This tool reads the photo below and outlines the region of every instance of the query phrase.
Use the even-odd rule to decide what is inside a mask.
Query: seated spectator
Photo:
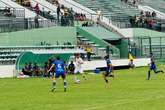
[[[63,4],[61,5],[61,9],[63,9],[64,11],[65,8]]]
[[[26,62],[23,68],[22,67],[22,72],[24,75],[28,75],[31,76],[31,74],[29,74],[28,68],[28,64]]]
[[[38,65],[36,64],[38,63],[34,63],[33,70],[33,76],[40,76],[40,70]]]
[[[156,12],[154,10],[152,13],[152,17],[156,17]]]
[[[31,7],[31,3],[30,0],[24,0],[22,4],[23,6],[27,7]]]
[[[82,25],[82,27],[88,27],[88,22],[84,22]]]
[[[54,60],[51,58],[49,59],[48,60],[48,67],[50,70],[50,66],[51,67]],[[54,68],[47,74],[52,75],[54,74]]]
[[[32,62],[29,62],[27,71],[29,72],[29,76],[32,76],[33,69],[31,63]]]
[[[56,5],[57,7],[59,4],[58,0],[52,0],[52,4]]]
[[[23,69],[22,68],[22,73],[25,75],[32,76],[32,68],[31,63],[27,64],[26,62]]]
[[[68,73],[70,74],[74,74],[75,66],[73,62],[72,60],[68,67]]]
[[[48,73],[49,67],[48,62],[45,62],[44,69],[44,77],[50,77],[50,73]]]
[[[9,8],[7,7],[5,7],[4,11],[3,15],[4,13],[4,16],[8,16],[8,17],[12,16],[11,10],[9,6]]]

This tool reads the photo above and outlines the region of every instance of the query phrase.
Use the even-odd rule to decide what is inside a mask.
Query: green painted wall
[[[120,43],[116,45],[115,45],[120,51],[120,57],[123,58],[127,58],[128,56],[128,39],[123,39],[119,41],[121,42]]]
[[[0,46],[27,46],[40,45],[40,43],[45,41],[45,42],[50,44],[52,45],[56,45],[58,40],[59,44],[63,44],[65,42],[71,42],[72,44],[76,44],[76,28],[74,27],[57,27],[57,26],[55,27],[45,28],[37,29],[22,31],[7,33],[0,33]]]
[[[100,45],[100,47],[105,47],[110,46],[110,49],[112,49],[113,53],[118,55],[119,56],[120,56],[120,52],[119,49],[112,45],[111,45],[102,39],[98,36],[96,38],[96,35],[94,35],[86,30],[83,29],[79,27],[77,27],[77,33],[78,31],[80,35],[83,36],[96,44]]]

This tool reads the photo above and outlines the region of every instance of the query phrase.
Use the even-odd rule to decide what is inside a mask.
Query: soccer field
[[[101,74],[93,75],[91,74],[87,75],[89,80],[85,81],[79,76],[81,80],[81,84],[74,84],[72,80],[74,76],[68,76],[67,81],[68,79],[68,89],[66,93],[63,90],[62,80],[60,78],[57,83],[57,88],[55,92],[50,92],[51,83],[51,79],[41,78],[19,79],[0,79],[0,110],[165,110],[165,74],[156,74],[152,73],[150,81],[146,80],[147,78],[147,70],[149,69],[145,68],[137,68],[133,70],[129,69],[130,70],[121,70],[115,71],[116,79],[111,79],[110,83],[106,84],[103,79]]]

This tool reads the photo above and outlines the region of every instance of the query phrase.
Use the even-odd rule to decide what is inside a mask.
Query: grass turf
[[[50,79],[41,78],[19,79],[0,79],[0,110],[165,110],[165,85],[164,74],[157,74],[152,73],[150,81],[146,80],[147,78],[147,68],[137,68],[133,70],[121,70],[115,71],[116,76],[117,76],[115,80],[111,79],[110,84],[106,84],[103,79],[101,74],[95,75],[88,75],[88,80],[86,81],[81,78],[81,84],[74,84],[72,80],[73,78],[72,76],[68,76],[68,89],[66,93],[63,90],[62,80],[58,79],[56,92],[50,92],[51,83]]]

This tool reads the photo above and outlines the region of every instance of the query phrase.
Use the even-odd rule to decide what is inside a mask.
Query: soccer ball
[[[75,83],[78,84],[80,83],[80,80],[76,80]]]

